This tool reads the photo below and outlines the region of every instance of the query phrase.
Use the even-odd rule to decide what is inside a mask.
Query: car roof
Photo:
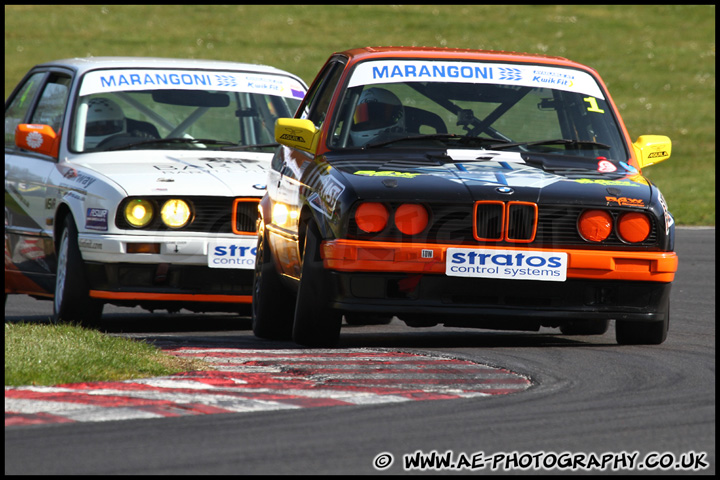
[[[148,57],[76,57],[45,62],[35,67],[42,67],[53,66],[70,68],[81,74],[90,70],[126,68],[147,68],[168,69],[179,68],[225,70],[238,70],[261,73],[288,75],[298,79],[300,78],[289,72],[271,66],[238,62],[201,59],[191,59]]]
[[[363,60],[374,59],[411,57],[416,58],[439,59],[463,59],[508,62],[515,62],[538,63],[560,65],[593,70],[589,67],[562,57],[537,54],[502,51],[431,47],[383,46],[350,49],[339,53],[350,58],[352,63]]]

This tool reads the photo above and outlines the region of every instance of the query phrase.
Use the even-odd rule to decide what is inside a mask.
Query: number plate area
[[[522,280],[551,281],[565,281],[567,275],[568,257],[566,252],[555,252],[485,249],[459,248],[447,248],[445,273],[449,276]]]
[[[254,239],[239,239],[235,240],[219,240],[214,242],[210,242],[208,246],[208,267],[213,268],[253,269],[255,265],[256,246],[257,241]]]

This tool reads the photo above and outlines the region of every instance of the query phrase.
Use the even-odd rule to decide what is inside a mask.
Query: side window
[[[30,76],[17,93],[8,107],[5,112],[5,147],[13,147],[16,139],[14,139],[16,126],[24,122],[32,105],[34,99],[42,83],[45,73],[39,72]]]
[[[310,107],[318,93],[321,89],[324,83],[329,71],[331,71],[331,65],[324,68],[320,75],[320,80],[311,84],[296,114],[301,113],[298,118],[307,119],[309,116]]]
[[[344,65],[337,61],[328,65],[323,73],[323,78],[313,86],[313,88],[308,94],[302,113],[301,118],[310,120],[319,128],[324,122],[331,99],[343,71]]]
[[[58,74],[52,74],[42,93],[36,109],[31,118],[31,123],[50,125],[57,133],[60,130],[68,98],[70,83],[70,77]]]

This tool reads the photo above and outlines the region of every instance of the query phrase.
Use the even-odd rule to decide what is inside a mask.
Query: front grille
[[[471,245],[485,244],[498,245],[511,245],[521,243],[537,248],[552,247],[596,246],[601,247],[628,247],[617,236],[614,231],[606,240],[597,244],[590,243],[581,238],[577,230],[577,222],[579,215],[587,208],[578,206],[562,205],[545,206],[522,202],[478,202],[474,205],[429,205],[431,223],[423,233],[410,237],[401,235],[391,222],[386,229],[375,234],[366,234],[360,231],[354,221],[354,211],[351,212],[348,233],[349,238],[383,241],[399,241],[419,243],[437,243]],[[643,242],[631,245],[633,248],[658,246],[658,228],[656,222],[652,222],[652,229],[648,238]],[[607,211],[616,219],[619,214],[638,209],[608,208]],[[391,212],[397,205],[389,205]]]
[[[506,203],[498,201],[481,201],[475,203],[475,239],[481,241],[503,241],[518,243],[526,243],[533,241],[537,227],[537,207],[534,203],[520,202],[510,202]]]
[[[233,211],[232,213],[234,221],[233,226],[233,233],[240,234],[257,233],[257,222],[259,214],[258,210],[259,204],[259,199],[251,198],[241,198],[235,200],[233,203]]]
[[[477,202],[475,206],[475,223],[476,239],[482,241],[498,241],[502,240],[504,234],[503,229],[505,209],[505,204],[502,202]]]
[[[169,231],[248,234],[256,232],[256,223],[258,216],[258,210],[259,198],[203,197],[186,196],[180,197],[158,196],[156,197],[130,197],[121,202],[116,215],[115,223],[118,229],[162,232]],[[164,224],[159,216],[160,208],[169,198],[181,198],[189,204],[192,211],[192,218],[189,224],[179,229],[171,229]],[[128,202],[138,198],[144,198],[153,204],[155,214],[150,224],[141,229],[137,229],[128,224],[123,215],[125,206]]]
[[[509,202],[507,213],[507,231],[505,238],[508,242],[528,243],[533,241],[537,228],[538,214],[538,208],[536,204],[520,202]]]

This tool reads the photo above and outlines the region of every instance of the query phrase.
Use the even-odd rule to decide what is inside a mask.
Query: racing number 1
[[[598,106],[596,99],[593,97],[587,97],[583,99],[583,100],[589,103],[589,107],[586,109],[590,112],[605,113],[604,110],[600,109]]]

